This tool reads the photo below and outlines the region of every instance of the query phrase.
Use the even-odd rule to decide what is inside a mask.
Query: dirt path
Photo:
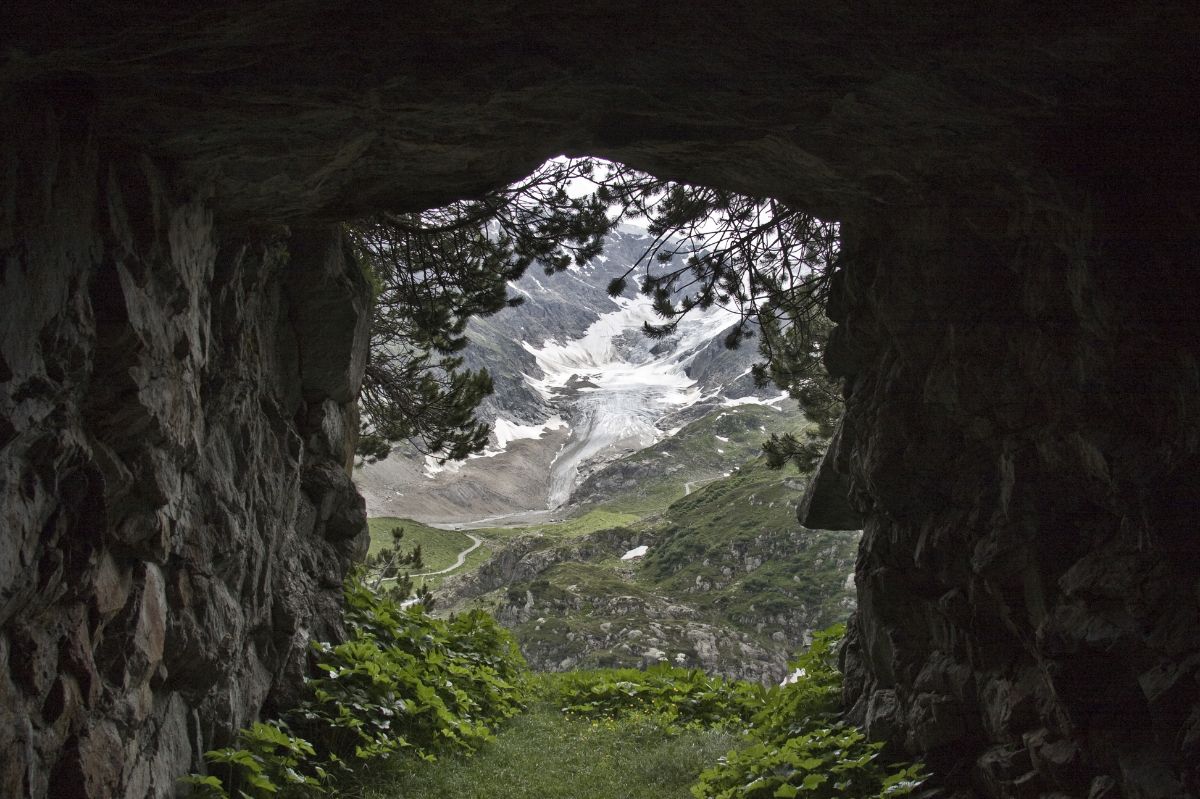
[[[467,557],[482,544],[482,539],[470,533],[463,533],[473,540],[472,545],[466,549],[460,552],[455,563],[449,567],[440,570],[411,575],[413,577],[417,577],[434,576],[448,573],[462,567]]]
[[[461,522],[426,522],[427,526],[448,530],[462,531],[479,528],[498,527],[520,527],[553,522],[562,520],[562,514],[547,509],[514,512]]]

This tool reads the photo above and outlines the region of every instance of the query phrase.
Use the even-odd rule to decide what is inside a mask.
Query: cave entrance
[[[721,725],[683,735],[693,755],[672,765],[669,784],[638,769],[683,743],[669,734],[629,746],[629,720],[610,718],[603,736],[583,711],[563,716],[563,706],[581,704],[580,684],[599,695],[616,683],[681,696],[695,690],[730,701],[751,682],[773,687],[798,670],[788,664],[821,629],[844,621],[854,605],[853,567],[859,531],[801,530],[796,518],[807,477],[825,448],[841,410],[840,388],[821,364],[830,324],[824,315],[840,254],[840,227],[780,201],[667,180],[608,161],[557,158],[522,180],[479,198],[412,214],[377,214],[349,226],[348,233],[377,290],[376,318],[364,389],[364,437],[355,480],[366,497],[374,540],[366,578],[433,607],[439,615],[486,608],[511,633],[552,700],[536,704],[483,758],[524,761],[528,738],[539,739],[547,795],[577,795],[585,786],[570,769],[578,722],[596,738],[589,746],[629,764],[588,777],[597,795],[624,789],[629,774],[670,796],[694,782],[705,757],[729,744]],[[417,765],[402,781],[406,795],[450,786],[487,767],[455,764],[436,774]],[[426,562],[412,575],[397,574],[396,551],[419,544]],[[420,402],[441,415],[420,417]],[[623,669],[606,675],[581,669]]]
[[[1196,232],[1195,45],[1200,18],[1188,3],[973,8],[898,4],[696,4],[682,20],[667,4],[579,4],[368,4],[344,15],[314,4],[180,8],[161,3],[114,15],[112,4],[15,4],[1,77],[7,111],[0,211],[3,270],[0,440],[7,483],[0,578],[4,712],[0,793],[42,797],[65,784],[92,795],[171,795],[175,777],[287,687],[308,652],[306,636],[331,632],[361,509],[342,464],[359,372],[330,363],[357,344],[358,290],[329,226],[386,208],[417,210],[484,193],[528,172],[550,152],[598,153],[665,176],[803,203],[840,223],[847,248],[835,338],[825,352],[854,383],[842,448],[871,512],[862,559],[860,646],[849,650],[851,717],[896,746],[944,757],[947,772],[988,795],[1182,795],[1200,786],[1195,631],[1200,629],[1192,526],[1197,430]],[[111,353],[138,358],[104,423],[82,409]],[[116,269],[123,297],[98,318],[88,291]],[[260,237],[285,225],[292,231],[288,270]]]
[[[839,227],[780,201],[663,179],[605,160],[555,158],[522,180],[479,198],[412,214],[378,214],[349,226],[350,237],[377,288],[376,318],[364,392],[364,435],[356,475],[375,532],[371,567],[396,572],[392,532],[403,529],[405,546],[421,545],[425,563],[412,573],[412,590],[441,589],[437,603],[457,610],[484,601],[510,626],[539,668],[574,666],[647,666],[660,660],[774,685],[787,674],[787,661],[816,630],[842,620],[854,602],[851,569],[858,532],[827,530],[796,540],[796,514],[810,473],[826,447],[841,409],[840,388],[821,363],[830,324],[823,314],[840,255]],[[645,642],[562,648],[562,640],[588,637],[577,628],[578,604],[588,604],[594,622],[619,595],[639,595],[640,615],[663,618],[662,596],[682,596],[701,589],[719,610],[721,645],[688,641],[676,616]],[[793,584],[822,546],[836,563],[803,598]],[[604,636],[618,639],[634,627],[615,615]],[[529,563],[501,576],[488,560]],[[535,538],[551,546],[535,554],[527,542]],[[742,645],[752,646],[753,656],[729,654]],[[821,610],[802,617],[815,595]],[[644,522],[662,515],[669,530]]]
[[[550,484],[541,498],[476,507],[476,518],[563,507],[581,478],[580,465],[611,444],[656,441],[670,408],[695,403],[698,348],[711,343],[703,358],[727,361],[745,395],[773,386],[799,400],[827,438],[841,401],[839,388],[825,376],[821,360],[830,326],[823,314],[839,255],[839,227],[779,201],[663,179],[608,161],[556,158],[522,180],[480,198],[412,214],[378,214],[348,227],[377,291],[371,351],[362,393],[363,423],[358,452],[369,465],[387,455],[398,440],[425,457],[425,476],[458,471],[464,458],[496,456],[511,442],[570,427],[553,408],[565,394],[590,407],[587,433],[577,430],[550,465]],[[818,448],[789,436],[771,439],[773,463],[791,459],[809,467]],[[516,322],[498,311],[528,303],[542,306]],[[493,430],[469,416],[482,402]],[[513,490],[488,490],[493,499]],[[378,500],[396,503],[394,491]],[[747,352],[756,346],[762,362]]]

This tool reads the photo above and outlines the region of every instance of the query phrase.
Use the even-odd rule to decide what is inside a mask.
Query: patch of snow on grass
[[[621,556],[621,561],[627,561],[637,559],[645,556],[648,550],[648,545],[642,545],[629,550]]]

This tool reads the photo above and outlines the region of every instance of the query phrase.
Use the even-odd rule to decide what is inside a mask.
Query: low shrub
[[[816,634],[810,649],[791,664],[792,676],[785,684],[769,690],[761,707],[754,715],[749,746],[729,753],[715,766],[703,772],[691,790],[695,799],[758,799],[800,797],[823,799],[830,797],[896,797],[906,795],[919,786],[926,776],[920,764],[886,764],[879,759],[883,743],[869,742],[861,731],[837,720],[842,677],[836,666],[836,646],[845,632],[842,624]]]
[[[652,716],[669,729],[689,726],[744,728],[763,705],[764,689],[756,684],[710,676],[699,670],[658,665],[643,671],[635,669],[618,669],[570,672],[554,675],[547,689],[550,697],[567,714],[596,717]]]
[[[908,794],[922,782],[920,765],[885,766],[877,760],[882,744],[867,742],[861,731],[844,723],[825,727],[815,727],[777,743],[760,742],[730,753],[716,766],[702,772],[691,793],[698,799],[762,799],[800,797],[823,799],[838,797],[896,797]]]
[[[755,715],[753,721],[756,737],[767,741],[778,742],[802,731],[830,721],[839,710],[842,676],[837,667],[837,646],[845,632],[845,624],[839,624],[815,634],[809,649],[789,664],[790,676],[784,684],[769,690],[761,708]]]
[[[353,762],[388,756],[402,748],[430,760],[440,751],[451,749],[471,751],[492,737],[492,727],[520,711],[528,688],[525,663],[509,634],[489,616],[479,611],[443,621],[427,615],[419,606],[403,609],[391,598],[370,590],[356,573],[347,582],[345,590],[348,640],[340,644],[314,644],[318,675],[306,681],[310,698],[278,721],[254,724],[240,733],[237,746],[205,753],[214,774],[185,777],[195,795],[225,799],[231,795],[255,799],[284,791],[299,795],[323,793]]]

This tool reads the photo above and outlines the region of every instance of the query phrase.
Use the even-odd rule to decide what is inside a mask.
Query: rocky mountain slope
[[[474,531],[487,537],[494,555],[477,570],[447,579],[436,593],[441,612],[484,606],[514,631],[526,657],[539,670],[562,670],[579,667],[648,665],[663,660],[751,680],[771,683],[784,677],[787,662],[813,631],[845,619],[854,607],[852,573],[858,533],[807,530],[796,524],[795,513],[806,480],[800,474],[766,470],[756,450],[765,430],[779,431],[800,426],[796,416],[760,406],[747,405],[713,412],[689,424],[672,437],[609,464],[588,478],[577,494],[576,524]]]
[[[477,416],[494,426],[490,448],[462,463],[441,463],[402,447],[381,463],[359,466],[355,475],[371,515],[401,514],[430,522],[458,522],[530,510],[561,509],[585,477],[614,458],[658,442],[684,423],[728,401],[765,402],[777,399],[777,390],[755,391],[748,371],[753,349],[727,350],[721,340],[734,317],[719,308],[686,317],[673,337],[656,341],[642,334],[643,322],[658,322],[647,300],[629,288],[625,295],[612,299],[606,289],[611,280],[624,274],[651,242],[643,229],[623,224],[607,238],[604,254],[588,264],[549,277],[536,266],[511,285],[511,294],[525,299],[523,305],[471,321],[464,363],[471,368],[486,368],[493,377],[496,392],[482,403]]]
[[[657,321],[647,301],[632,294],[611,298],[605,287],[639,257],[650,241],[640,229],[623,226],[609,237],[603,257],[553,277],[533,270],[511,286],[526,302],[515,309],[472,321],[467,365],[490,370],[497,388],[478,413],[495,428],[489,450],[460,464],[442,464],[404,451],[356,472],[371,511],[478,528],[481,520],[530,526],[478,529],[491,555],[476,570],[446,578],[436,595],[441,612],[484,606],[514,630],[526,656],[537,669],[558,670],[584,665],[641,665],[664,660],[767,683],[783,677],[787,661],[814,630],[845,619],[853,605],[850,574],[857,535],[803,530],[794,519],[805,478],[766,470],[759,461],[762,441],[771,433],[798,432],[806,425],[794,403],[772,390],[755,391],[748,373],[753,351],[728,351],[721,341],[732,317],[719,309],[684,320],[676,335],[662,341],[647,338],[641,324]],[[621,559],[639,546],[649,553],[640,558]]]

